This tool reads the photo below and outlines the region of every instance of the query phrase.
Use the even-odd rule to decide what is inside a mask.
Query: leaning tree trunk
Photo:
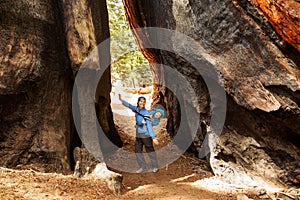
[[[200,58],[199,61],[204,58],[213,64],[218,72],[219,81],[227,93],[228,102],[226,123],[217,147],[211,154],[210,161],[213,170],[216,176],[225,181],[235,184],[252,186],[254,180],[265,183],[269,181],[279,185],[283,183],[294,185],[300,182],[299,166],[300,140],[299,128],[300,98],[299,92],[300,87],[299,18],[299,4],[296,0],[282,1],[254,1],[212,0],[208,1],[186,0],[160,0],[156,1],[146,0],[137,0],[135,4],[127,6],[126,12],[143,20],[142,26],[152,26],[166,28],[180,32],[194,39],[197,44],[210,56],[194,49],[185,48]],[[179,105],[171,90],[164,93],[169,113],[168,130],[171,134],[176,134],[176,129],[180,123],[180,118],[186,115],[178,112],[178,105],[185,108],[192,107],[201,115],[199,126],[203,129],[198,134],[195,144],[203,141],[205,134],[205,124],[209,125],[212,111],[220,109],[214,105],[210,105],[211,101],[204,81],[199,77],[190,63],[176,55],[162,51],[156,51],[157,55],[162,57],[163,64],[171,66],[186,77],[196,92],[198,98],[197,102],[187,99],[183,105]],[[180,41],[170,38],[176,50],[180,50]],[[167,84],[173,85],[180,91],[186,91],[180,85],[176,85],[176,80]],[[137,34],[136,38],[142,38]]]

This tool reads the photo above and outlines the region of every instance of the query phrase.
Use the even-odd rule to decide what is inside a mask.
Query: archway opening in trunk
[[[111,51],[114,52],[126,52],[117,58],[114,58],[114,54],[112,53],[111,73],[112,88],[111,97],[111,105],[113,113],[115,125],[124,143],[133,142],[135,135],[135,114],[129,109],[122,105],[118,95],[121,94],[122,98],[133,105],[136,105],[139,96],[144,96],[146,99],[146,109],[150,110],[152,103],[152,93],[153,89],[152,80],[152,73],[148,61],[140,51],[132,33],[131,32],[126,17],[122,0],[108,0],[107,3],[109,18],[109,25],[111,38],[118,37],[125,37],[120,40],[120,43],[111,43]],[[166,118],[156,127],[154,127],[154,132],[158,134],[163,131],[166,133]],[[129,52],[127,46],[132,47]],[[133,148],[133,144],[128,147]]]

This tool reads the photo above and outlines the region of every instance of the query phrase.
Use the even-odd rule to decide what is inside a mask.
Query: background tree
[[[118,37],[120,42],[116,44],[112,43],[111,50],[113,52],[120,53],[128,51],[128,44],[133,50],[123,55],[112,63],[111,69],[111,73],[112,81],[114,84],[117,80],[121,80],[122,86],[129,87],[140,87],[144,85],[149,87],[152,83],[152,77],[148,61],[147,61],[139,50],[130,31],[130,29],[127,23],[123,5],[121,0],[108,0],[107,3],[109,15],[109,21],[110,31],[111,37]],[[116,59],[112,53],[112,60]]]

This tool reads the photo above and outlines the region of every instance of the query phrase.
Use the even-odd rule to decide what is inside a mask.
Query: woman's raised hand
[[[118,94],[120,102],[121,100],[122,102],[122,99],[121,94]]]

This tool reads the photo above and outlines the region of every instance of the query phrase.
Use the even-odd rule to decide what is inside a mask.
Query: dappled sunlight
[[[268,192],[272,193],[279,192],[284,190],[284,188],[281,188],[271,183],[267,183],[265,182],[260,185],[261,186],[258,185],[251,187],[247,185],[241,184],[239,185],[235,184],[231,184],[227,182],[225,182],[221,180],[215,176],[207,178],[206,178],[199,180],[197,180],[194,182],[190,184],[196,187],[203,189],[214,192],[221,192],[234,193],[238,193],[248,191],[253,191],[253,193],[264,193]]]
[[[193,154],[186,153],[174,162],[167,166],[159,169],[160,170],[156,173],[149,172],[140,174],[132,173],[123,173],[123,187],[122,199],[148,199],[167,200],[186,199],[190,200],[207,199],[227,199],[236,199],[236,196],[232,195],[228,195],[222,192],[218,194],[213,192],[208,191],[193,184],[197,180],[201,180],[212,175],[209,172],[205,173],[196,173],[194,169],[198,166],[198,162],[193,159]]]
[[[143,190],[147,190],[149,189],[152,190],[150,189],[157,185],[153,184],[150,184],[148,185],[142,185],[138,187],[133,190],[128,192],[128,193],[133,192],[142,191]],[[162,192],[158,190],[157,190],[154,192]]]
[[[195,174],[184,176],[176,179],[170,180],[172,176],[171,174],[169,178],[167,178],[163,175],[154,175],[150,175],[148,176],[142,175],[142,177],[146,183],[139,183],[140,185],[135,188],[127,185],[127,191],[122,195],[122,199],[144,199],[167,200],[173,200],[186,199],[190,200],[207,199],[215,200],[216,199],[236,199],[236,195],[227,195],[223,193],[218,194],[213,192],[208,192],[199,187],[195,186],[192,181],[186,182],[180,182],[178,181],[186,180],[192,176],[195,176]],[[149,183],[148,178],[156,184]],[[136,181],[133,178],[132,181]],[[153,176],[153,178],[148,177]],[[153,181],[154,179],[157,181]]]
[[[178,178],[170,181],[172,183],[181,182],[190,178],[190,177],[194,177],[195,176],[194,172],[193,174]]]

